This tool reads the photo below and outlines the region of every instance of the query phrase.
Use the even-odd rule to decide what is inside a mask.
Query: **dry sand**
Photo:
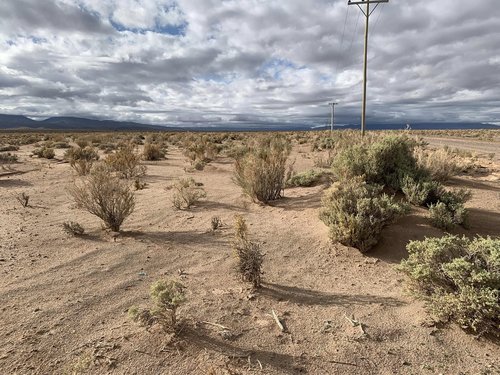
[[[0,307],[0,373],[5,374],[297,374],[498,374],[500,349],[496,343],[467,334],[455,325],[434,324],[421,303],[404,294],[403,276],[393,267],[406,255],[405,246],[408,241],[443,235],[442,231],[431,227],[424,211],[419,209],[386,229],[379,245],[365,257],[356,250],[329,242],[327,227],[317,218],[324,186],[286,189],[286,198],[268,207],[250,203],[231,179],[233,166],[231,159],[219,158],[201,171],[186,173],[183,168],[188,165],[178,148],[169,149],[167,160],[147,163],[147,188],[137,192],[136,210],[124,224],[122,234],[115,238],[103,232],[99,219],[75,208],[65,189],[74,176],[69,164],[28,157],[32,146],[23,146],[20,152],[23,168],[38,170],[21,175],[0,178]],[[184,327],[178,338],[173,339],[156,327],[148,331],[132,322],[126,314],[130,305],[149,306],[149,285],[160,278],[175,278],[187,286],[189,300],[178,310]],[[468,206],[471,210],[471,229],[457,232],[469,235],[500,235],[500,187],[498,174],[455,178],[450,185],[470,187],[474,195]],[[262,290],[254,293],[236,276],[231,246],[233,217],[238,212],[247,219],[252,239],[261,243],[265,258]],[[175,211],[165,187],[181,176],[190,176],[203,183],[207,193],[207,199],[189,211]],[[313,161],[307,144],[294,151],[297,171],[311,169]],[[88,233],[80,238],[69,236],[62,231],[62,222],[79,221]],[[215,233],[210,232],[210,218],[219,215],[226,225]],[[14,197],[22,192],[29,194],[31,207],[23,208]],[[271,314],[273,309],[284,323],[287,332],[280,331]],[[363,326],[353,326],[345,316],[356,318]],[[224,325],[227,330],[203,322]]]

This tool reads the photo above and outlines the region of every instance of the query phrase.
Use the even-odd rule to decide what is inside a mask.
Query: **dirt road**
[[[500,143],[474,140],[459,138],[430,137],[429,137],[423,137],[431,146],[448,146],[452,148],[456,148],[473,152],[478,154],[481,156],[486,156],[489,154],[495,154],[492,160],[500,161]]]

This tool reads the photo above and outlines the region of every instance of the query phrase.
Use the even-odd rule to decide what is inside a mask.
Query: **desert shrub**
[[[123,181],[111,175],[105,166],[97,165],[81,184],[76,184],[68,189],[75,201],[76,205],[103,220],[107,228],[117,232],[126,218],[133,212],[135,205],[135,200],[134,195],[129,185]]]
[[[259,139],[241,158],[236,159],[234,180],[236,184],[240,186],[247,195],[251,197],[254,201],[259,201],[264,203],[281,198],[285,182],[288,178],[291,172],[287,173],[287,160],[291,150],[290,142],[281,136],[273,136]]]
[[[154,304],[153,308],[149,309],[140,309],[136,307],[131,307],[129,310],[130,317],[135,321],[147,326],[150,326],[155,323],[159,323],[166,329],[176,328],[177,320],[177,308],[186,301],[185,287],[180,283],[172,280],[168,281],[160,280],[151,285],[150,290],[150,296]]]
[[[409,176],[405,176],[402,181],[401,187],[404,194],[408,201],[413,204],[419,206],[427,206],[438,202],[440,197],[445,193],[445,189],[439,182],[426,179],[416,180]]]
[[[382,138],[371,143],[354,144],[342,149],[332,163],[332,168],[334,173],[339,179],[350,178],[357,176],[363,176],[368,183],[382,184],[390,187],[396,190],[401,190],[401,185],[405,176],[409,176],[419,180],[426,172],[418,168],[413,152],[417,142],[405,136],[394,136],[390,135]]]
[[[310,170],[305,172],[292,175],[286,182],[286,187],[309,187],[318,184],[324,176],[323,172],[312,170]]]
[[[432,224],[437,227],[446,230],[452,229],[454,226],[459,225],[467,227],[468,212],[464,205],[471,197],[470,191],[466,189],[457,189],[459,190],[445,191],[439,195],[437,202],[430,204],[429,209]]]
[[[140,155],[136,154],[134,150],[134,146],[129,143],[125,144],[115,152],[107,156],[105,160],[106,164],[122,178],[128,179],[137,177],[145,175],[146,171],[146,167],[140,164],[141,159]]]
[[[428,171],[433,180],[444,182],[448,180],[459,172],[459,167],[453,154],[444,149],[432,150],[426,150],[422,148],[416,148],[414,153],[419,167]]]
[[[206,197],[206,193],[204,189],[197,183],[191,178],[178,180],[172,187],[174,191],[172,199],[172,202],[175,208],[180,209],[189,209],[192,205],[196,204],[200,200]]]
[[[38,157],[41,158],[52,159],[55,157],[55,153],[54,149],[50,147],[43,146],[40,148],[36,149],[33,151],[33,155]]]
[[[0,164],[14,163],[17,162],[18,158],[17,155],[12,154],[9,152],[5,153],[0,153]]]
[[[327,136],[323,137],[317,137],[313,142],[311,147],[311,151],[319,151],[333,149],[335,145],[335,139],[331,136]]]
[[[212,139],[207,135],[191,134],[187,136],[182,145],[182,147],[184,150],[183,154],[190,160],[192,164],[198,164],[198,166],[204,165],[215,159],[216,156],[218,155],[222,148],[216,144],[216,140]],[[200,170],[199,167],[195,169]]]
[[[259,288],[261,284],[262,266],[264,257],[260,250],[260,245],[249,240],[247,225],[245,221],[241,215],[237,215],[235,222],[235,233],[234,248],[238,260],[237,267],[238,272],[240,273],[243,280],[252,283],[253,288]]]
[[[361,176],[334,183],[331,188],[326,191],[322,201],[323,206],[320,212],[320,218],[330,229],[330,235],[333,241],[337,241],[347,246],[353,246],[364,252],[368,250],[378,242],[382,229],[406,211],[406,206],[395,202],[393,198],[381,193],[383,187],[376,185],[371,185],[365,182]]]
[[[53,144],[53,148],[58,149],[67,149],[71,147],[68,142],[64,141],[58,141],[60,142],[56,142]]]
[[[78,223],[76,222],[71,221],[67,222],[63,222],[63,230],[68,234],[75,236],[79,236],[83,235],[85,231],[83,227]]]
[[[480,334],[489,333],[499,335],[500,317],[499,289],[500,285],[500,239],[482,238],[469,239],[449,235],[441,238],[428,238],[422,241],[412,241],[407,246],[409,257],[401,262],[399,269],[409,276],[409,288],[417,297],[426,301],[431,311],[440,318],[456,322],[461,326]]]
[[[93,147],[88,146],[83,148],[77,147],[72,147],[67,150],[64,155],[64,159],[68,161],[73,169],[80,175],[86,175],[90,172],[94,162],[98,160],[99,156],[97,152]]]
[[[144,147],[143,154],[144,161],[145,160],[150,161],[155,161],[163,159],[165,156],[165,154],[160,146],[160,145],[153,143],[146,143]]]

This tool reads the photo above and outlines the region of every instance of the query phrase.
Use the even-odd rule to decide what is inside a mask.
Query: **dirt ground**
[[[443,235],[442,231],[431,227],[423,209],[417,209],[386,229],[378,246],[366,255],[328,240],[328,228],[317,218],[324,186],[285,189],[285,198],[269,206],[252,204],[232,181],[233,160],[219,157],[202,171],[186,172],[187,161],[176,147],[170,147],[165,161],[147,162],[146,189],[136,192],[136,209],[124,224],[122,234],[115,238],[102,230],[99,219],[75,207],[66,189],[75,176],[69,164],[28,157],[33,146],[23,146],[19,152],[22,168],[35,169],[27,174],[0,178],[0,309],[0,374],[401,374],[500,374],[500,349],[497,343],[465,333],[457,326],[436,324],[425,310],[423,304],[405,294],[403,277],[394,267],[406,254],[405,246],[408,241]],[[126,312],[131,305],[149,306],[149,286],[161,277],[180,280],[188,288],[187,301],[179,310],[183,328],[176,339],[155,327],[148,331],[130,320]],[[463,176],[452,179],[449,186],[463,186],[472,189],[473,198],[469,203],[471,228],[456,233],[499,236],[500,232],[500,180],[496,160],[485,160],[491,172],[477,177]],[[232,249],[232,224],[236,213],[242,214],[247,221],[252,239],[260,243],[265,254],[263,288],[254,293],[237,277]],[[166,187],[182,175],[203,183],[207,193],[207,199],[188,211],[174,210]],[[293,152],[297,172],[309,169],[314,165],[309,145],[302,145]],[[85,227],[87,235],[73,238],[62,231],[62,222],[77,221]],[[216,214],[226,224],[213,234],[210,229],[210,220]],[[21,191],[29,195],[31,207],[23,208],[15,198]],[[284,324],[286,332],[281,332],[272,315],[273,309]],[[363,324],[354,327],[347,317]],[[57,150],[60,159],[64,150]]]

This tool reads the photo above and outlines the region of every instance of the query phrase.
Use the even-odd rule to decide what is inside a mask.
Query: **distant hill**
[[[10,115],[0,114],[0,129],[26,129],[49,130],[85,130],[89,131],[94,130],[120,130],[124,131],[129,130],[166,130],[166,127],[162,126],[142,124],[133,122],[127,122],[107,120],[99,120],[74,117],[53,117],[40,121],[35,121],[25,116],[17,115]]]
[[[133,122],[106,120],[102,120],[74,117],[53,117],[39,121],[33,120],[25,116],[0,114],[0,130],[13,130],[17,129],[36,130],[95,131],[177,131],[288,131],[321,130],[330,129],[329,125],[300,124],[286,123],[263,123],[235,122],[206,125],[165,126],[144,124]],[[500,126],[481,123],[422,123],[411,123],[412,130],[439,129],[447,130],[456,129],[500,129]],[[367,130],[401,130],[406,128],[406,124],[400,123],[385,124],[379,123],[367,123]],[[351,124],[335,125],[335,129],[360,129],[359,125]]]

